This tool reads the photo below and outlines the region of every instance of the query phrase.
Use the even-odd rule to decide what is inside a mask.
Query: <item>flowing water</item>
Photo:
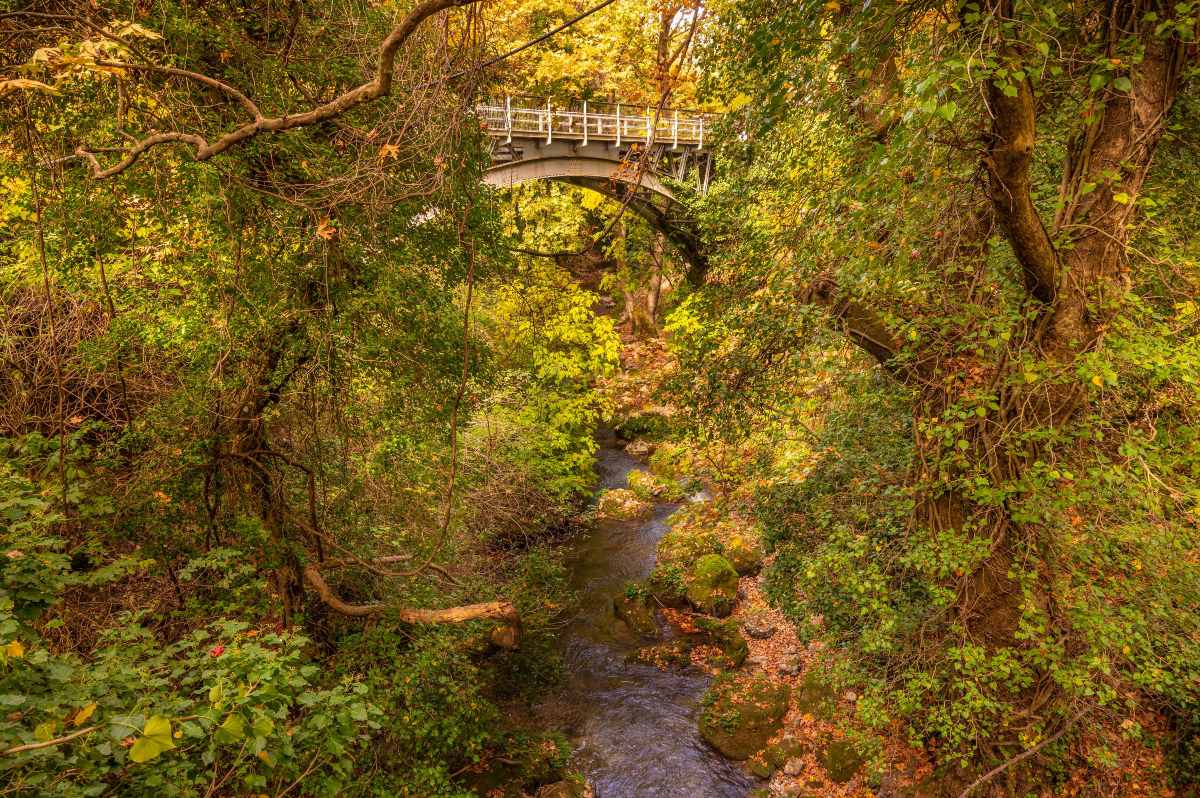
[[[596,798],[745,798],[751,782],[738,766],[725,760],[701,739],[696,728],[700,699],[710,680],[705,674],[668,672],[627,659],[643,643],[612,615],[612,599],[631,581],[644,579],[654,566],[656,544],[666,531],[666,519],[679,505],[659,502],[650,520],[602,523],[580,540],[568,565],[582,602],[577,616],[565,631],[567,682],[565,688],[543,707],[572,738],[578,751],[574,765],[583,772],[594,787]],[[602,438],[598,459],[601,489],[625,486],[627,472],[640,466],[610,438]]]

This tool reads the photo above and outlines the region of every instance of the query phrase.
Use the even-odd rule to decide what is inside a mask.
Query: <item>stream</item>
[[[644,643],[613,617],[612,597],[619,594],[628,582],[644,579],[654,567],[656,544],[667,530],[666,520],[680,505],[659,501],[650,519],[624,522],[603,521],[579,540],[568,562],[574,588],[580,593],[580,610],[563,633],[566,655],[566,685],[544,704],[541,714],[555,716],[555,725],[565,730],[577,747],[573,766],[585,775],[599,798],[745,798],[752,783],[739,767],[725,759],[705,743],[696,729],[700,700],[711,678],[700,672],[678,673],[630,661],[628,656]],[[601,489],[625,487],[627,472],[643,466],[624,452],[610,432],[601,435],[597,463]]]

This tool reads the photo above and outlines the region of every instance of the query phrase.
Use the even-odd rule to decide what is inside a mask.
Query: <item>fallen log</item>
[[[304,577],[324,603],[338,613],[353,617],[365,617],[388,611],[392,611],[401,622],[419,624],[462,623],[467,621],[492,619],[502,622],[491,634],[492,643],[503,648],[514,649],[519,645],[520,631],[520,617],[515,607],[508,601],[496,601],[439,609],[430,609],[395,607],[385,603],[351,604],[340,598],[330,587],[316,566],[311,564],[304,567]]]

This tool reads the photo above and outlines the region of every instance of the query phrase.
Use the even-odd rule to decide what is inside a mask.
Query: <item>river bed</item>
[[[581,771],[593,786],[596,798],[745,798],[752,784],[740,767],[724,759],[704,742],[697,731],[698,704],[711,678],[701,672],[670,672],[628,660],[630,655],[643,643],[612,615],[612,600],[629,582],[644,579],[654,567],[656,544],[667,530],[666,519],[678,508],[677,504],[659,502],[649,520],[599,523],[578,541],[568,564],[581,604],[577,615],[563,632],[567,670],[565,687],[543,703],[539,714],[549,717],[570,736],[577,749],[573,767]],[[624,452],[612,435],[601,436],[598,455],[599,489],[625,487],[628,472],[642,465]]]

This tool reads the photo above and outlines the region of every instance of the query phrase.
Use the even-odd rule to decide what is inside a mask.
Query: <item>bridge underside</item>
[[[667,145],[654,145],[645,162],[647,168],[639,170],[637,160],[641,154],[628,147],[617,148],[610,142],[593,142],[586,144],[568,141],[545,142],[514,139],[513,143],[497,142],[493,151],[494,166],[485,173],[484,182],[502,189],[536,180],[555,180],[591,189],[621,202],[628,200],[628,206],[664,235],[687,263],[689,281],[702,274],[708,266],[691,221],[680,214],[674,193],[658,175],[666,173],[681,181],[693,175],[702,189],[710,167],[707,154],[685,149],[674,151]]]

